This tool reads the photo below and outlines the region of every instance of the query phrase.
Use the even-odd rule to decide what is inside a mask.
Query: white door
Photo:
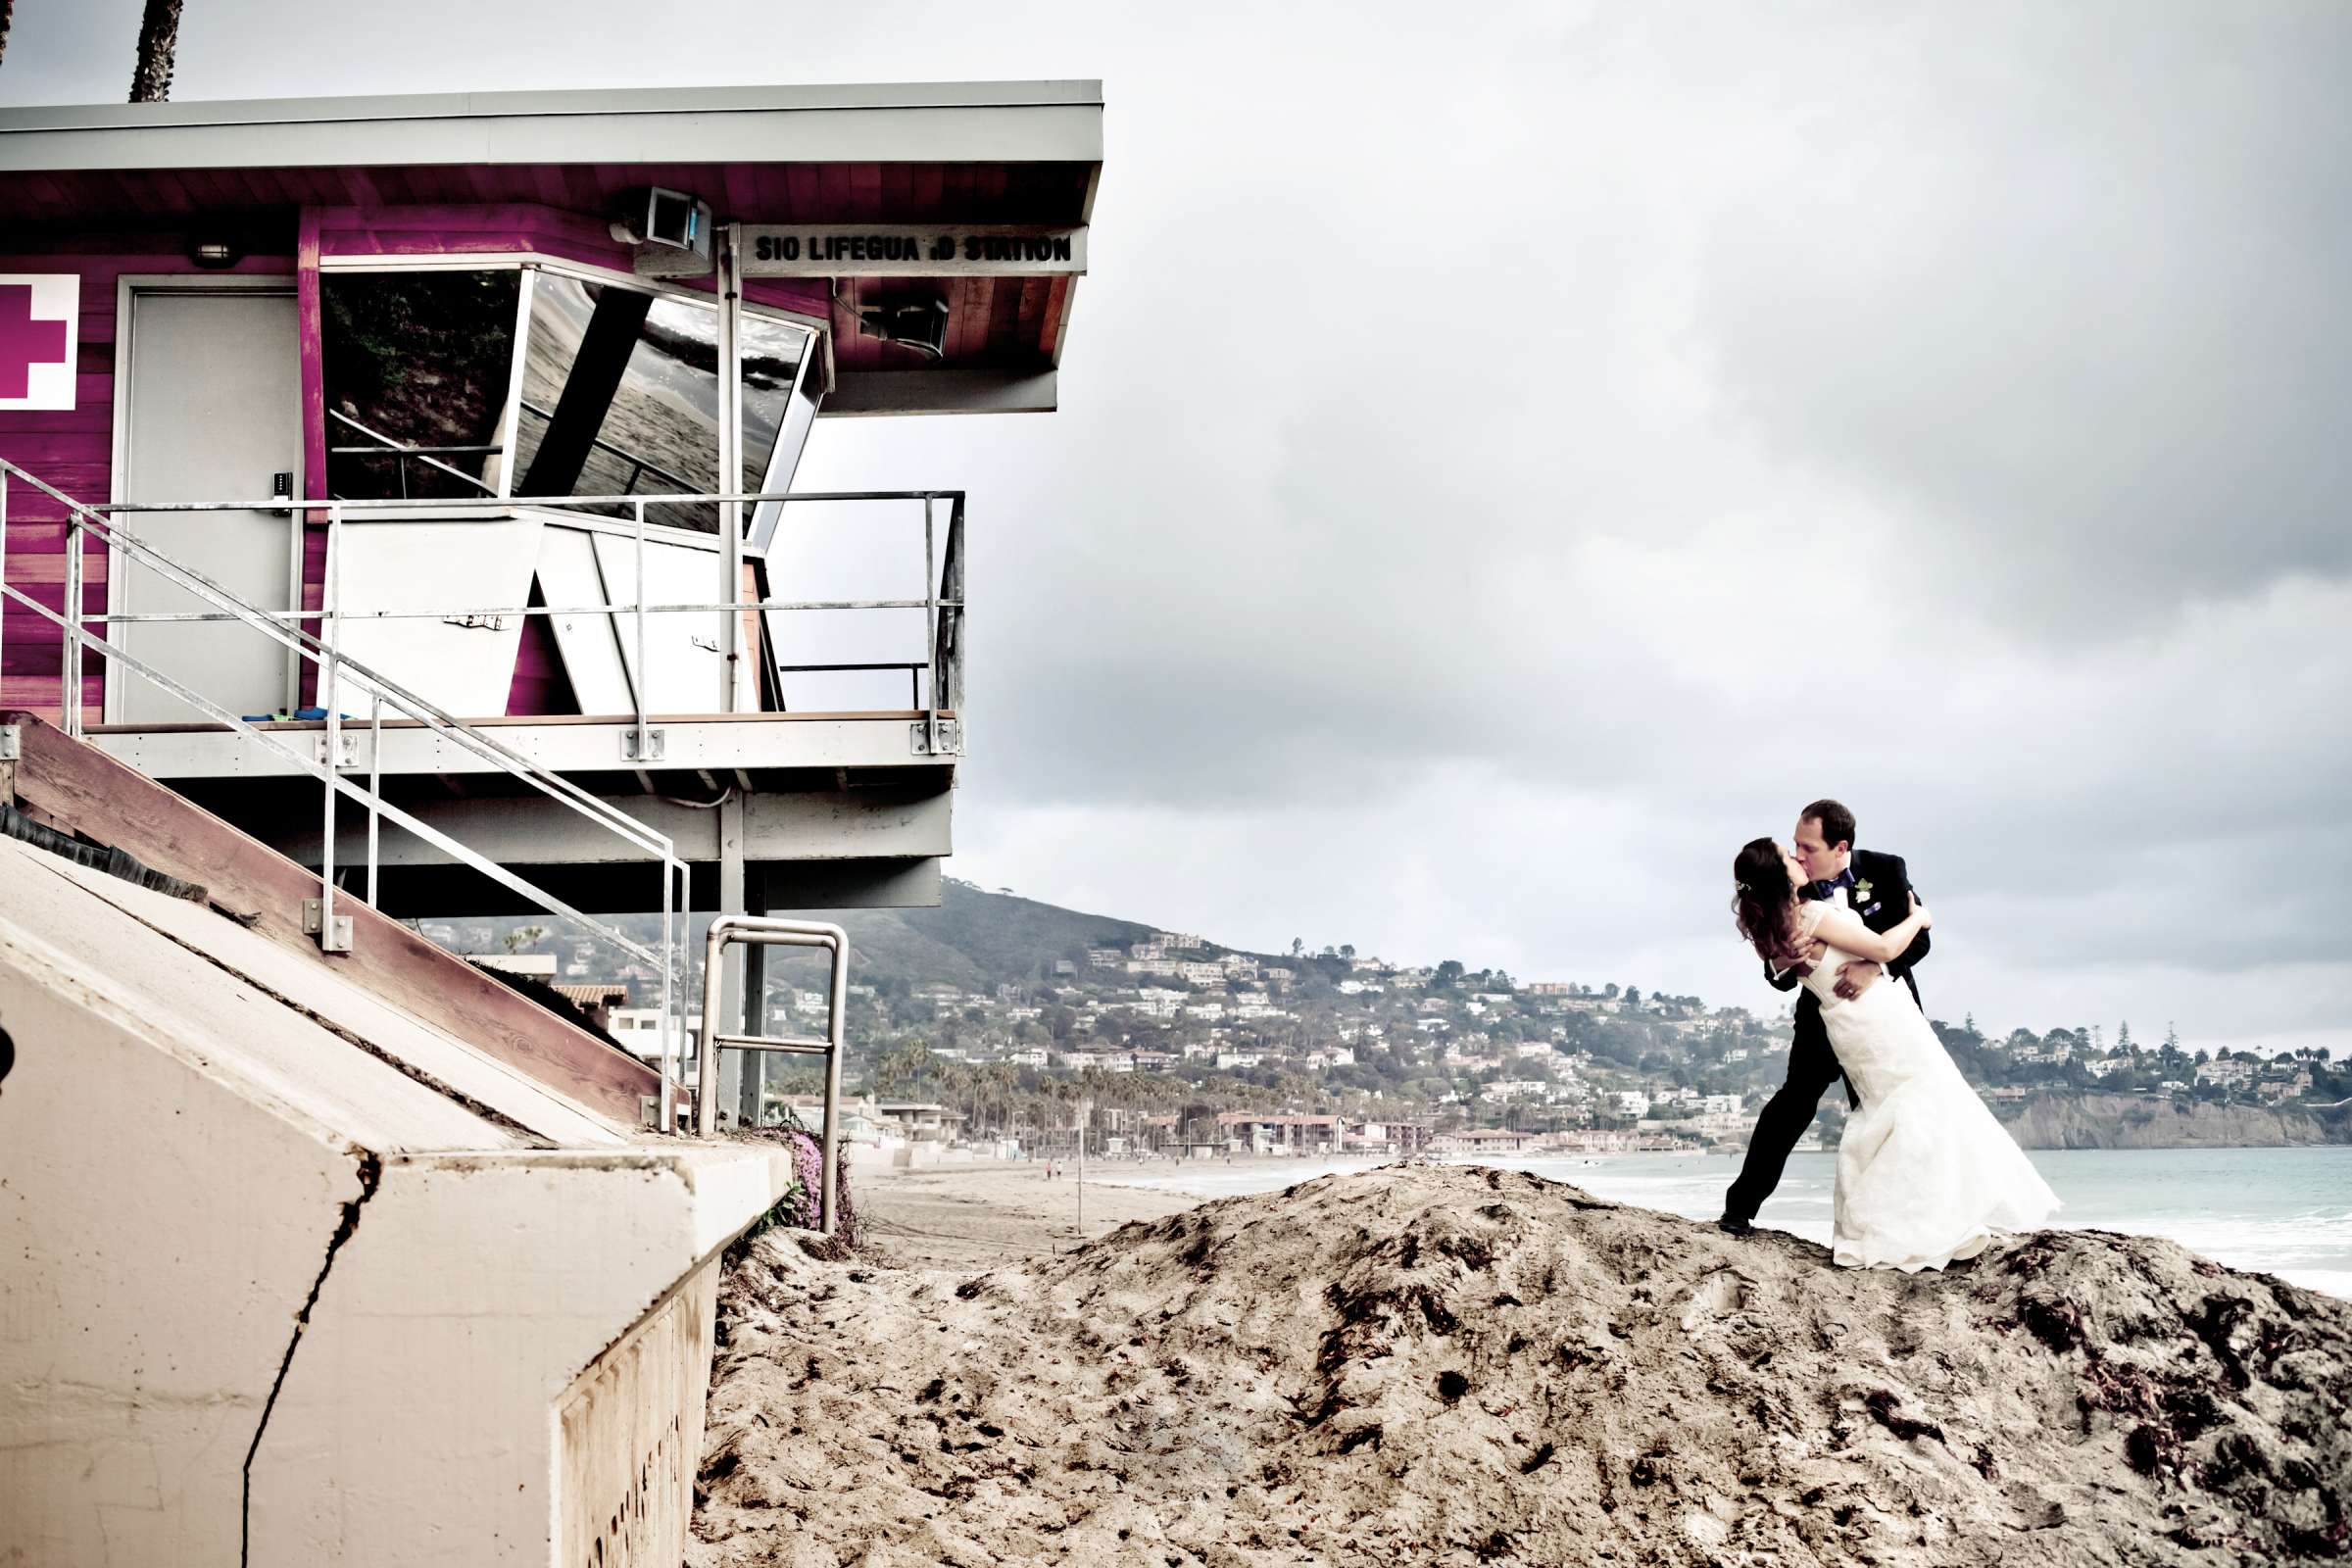
[[[124,454],[119,501],[221,501],[269,498],[275,474],[300,474],[299,358],[293,294],[235,289],[135,292],[130,297]],[[124,526],[173,560],[259,609],[295,609],[298,536],[292,516],[269,511],[116,514]],[[129,654],[241,715],[272,712],[290,700],[290,654],[268,636],[234,621],[118,623],[115,637]],[[113,610],[119,613],[217,612],[220,607],[135,562],[111,560]],[[184,722],[208,717],[130,670],[108,673],[109,720],[130,724]]]

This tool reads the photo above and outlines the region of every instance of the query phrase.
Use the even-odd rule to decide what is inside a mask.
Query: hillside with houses
[[[1092,1151],[1343,1148],[1606,1151],[1739,1148],[1784,1073],[1792,1018],[1788,1004],[1763,1012],[1604,978],[1521,978],[1457,959],[1396,963],[1344,944],[1256,954],[1203,936],[1089,914],[951,880],[938,908],[854,911],[842,918],[854,944],[846,1017],[854,1056],[848,1078],[875,1102],[929,1106],[933,1128],[975,1140],[1015,1139],[1032,1149],[1064,1143],[1083,1113]],[[2200,1047],[2169,1030],[2147,1043],[2125,1022],[1985,1036],[1968,1017],[1935,1026],[1968,1078],[2024,1139],[2064,1147],[2351,1141],[2352,1067],[2313,1051],[2269,1055]],[[425,934],[457,950],[522,957],[580,1002],[608,1000],[606,1025],[624,1046],[652,1052],[651,977],[612,963],[593,946],[510,920],[424,921]],[[783,962],[770,974],[769,1023],[778,1030],[818,1028],[826,1002],[819,972]],[[1833,1096],[1820,1114],[1820,1132],[1833,1139],[1844,1113]],[[770,1081],[780,1105],[810,1086],[786,1077]]]

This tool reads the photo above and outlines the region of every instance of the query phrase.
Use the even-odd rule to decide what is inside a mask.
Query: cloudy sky
[[[1924,985],[1933,1012],[1999,1028],[2130,1020],[2135,1036],[2352,1049],[2352,10],[2340,4],[1802,5],[786,5],[188,0],[174,96],[990,77],[1102,77],[1109,154],[1054,416],[828,423],[811,446],[804,487],[960,486],[972,492],[973,724],[953,870],[986,884],[1258,947],[1349,942],[1367,953],[1767,1003],[1725,914],[1731,853],[1825,792],[1856,808],[1864,844],[1906,854],[1940,921]],[[0,102],[109,101],[126,87],[138,0],[19,0]]]

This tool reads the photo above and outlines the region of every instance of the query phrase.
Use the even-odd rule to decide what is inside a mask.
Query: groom
[[[1843,1075],[1832,1049],[1816,996],[1805,989],[1796,1005],[1787,1080],[1759,1115],[1740,1173],[1729,1191],[1719,1227],[1737,1236],[1749,1233],[1757,1210],[1779,1183],[1786,1159],[1812,1121],[1823,1093]],[[1912,890],[1904,860],[1894,855],[1854,850],[1855,818],[1843,805],[1826,798],[1803,808],[1795,830],[1794,850],[1814,881],[1798,891],[1803,899],[1834,899],[1855,910],[1870,928],[1883,933],[1901,923],[1909,911]],[[1907,984],[1916,1005],[1919,992],[1911,971],[1930,952],[1930,936],[1923,930],[1887,971]],[[1849,1000],[1879,976],[1879,965],[1859,960],[1839,966],[1836,994]],[[1767,981],[1782,992],[1799,987],[1801,976],[1795,968],[1778,969],[1766,964]],[[1848,1080],[1849,1104],[1860,1104]]]

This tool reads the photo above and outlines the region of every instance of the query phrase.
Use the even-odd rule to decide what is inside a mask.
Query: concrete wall
[[[11,927],[0,926],[0,1023],[16,1042],[16,1068],[0,1086],[0,1562],[50,1565],[238,1562],[243,1462],[343,1205],[362,1193],[361,1154],[317,1120],[265,1104],[160,1031],[117,1013]]]
[[[358,993],[325,961],[306,965],[221,916],[122,884],[87,885],[62,862],[0,840],[0,1019],[17,1052],[0,1105],[0,1564],[478,1565],[587,1561],[562,1545],[607,1540],[605,1563],[679,1561],[700,1437],[716,1252],[791,1183],[782,1148],[619,1139],[534,1085],[489,1074],[467,1047]]]

